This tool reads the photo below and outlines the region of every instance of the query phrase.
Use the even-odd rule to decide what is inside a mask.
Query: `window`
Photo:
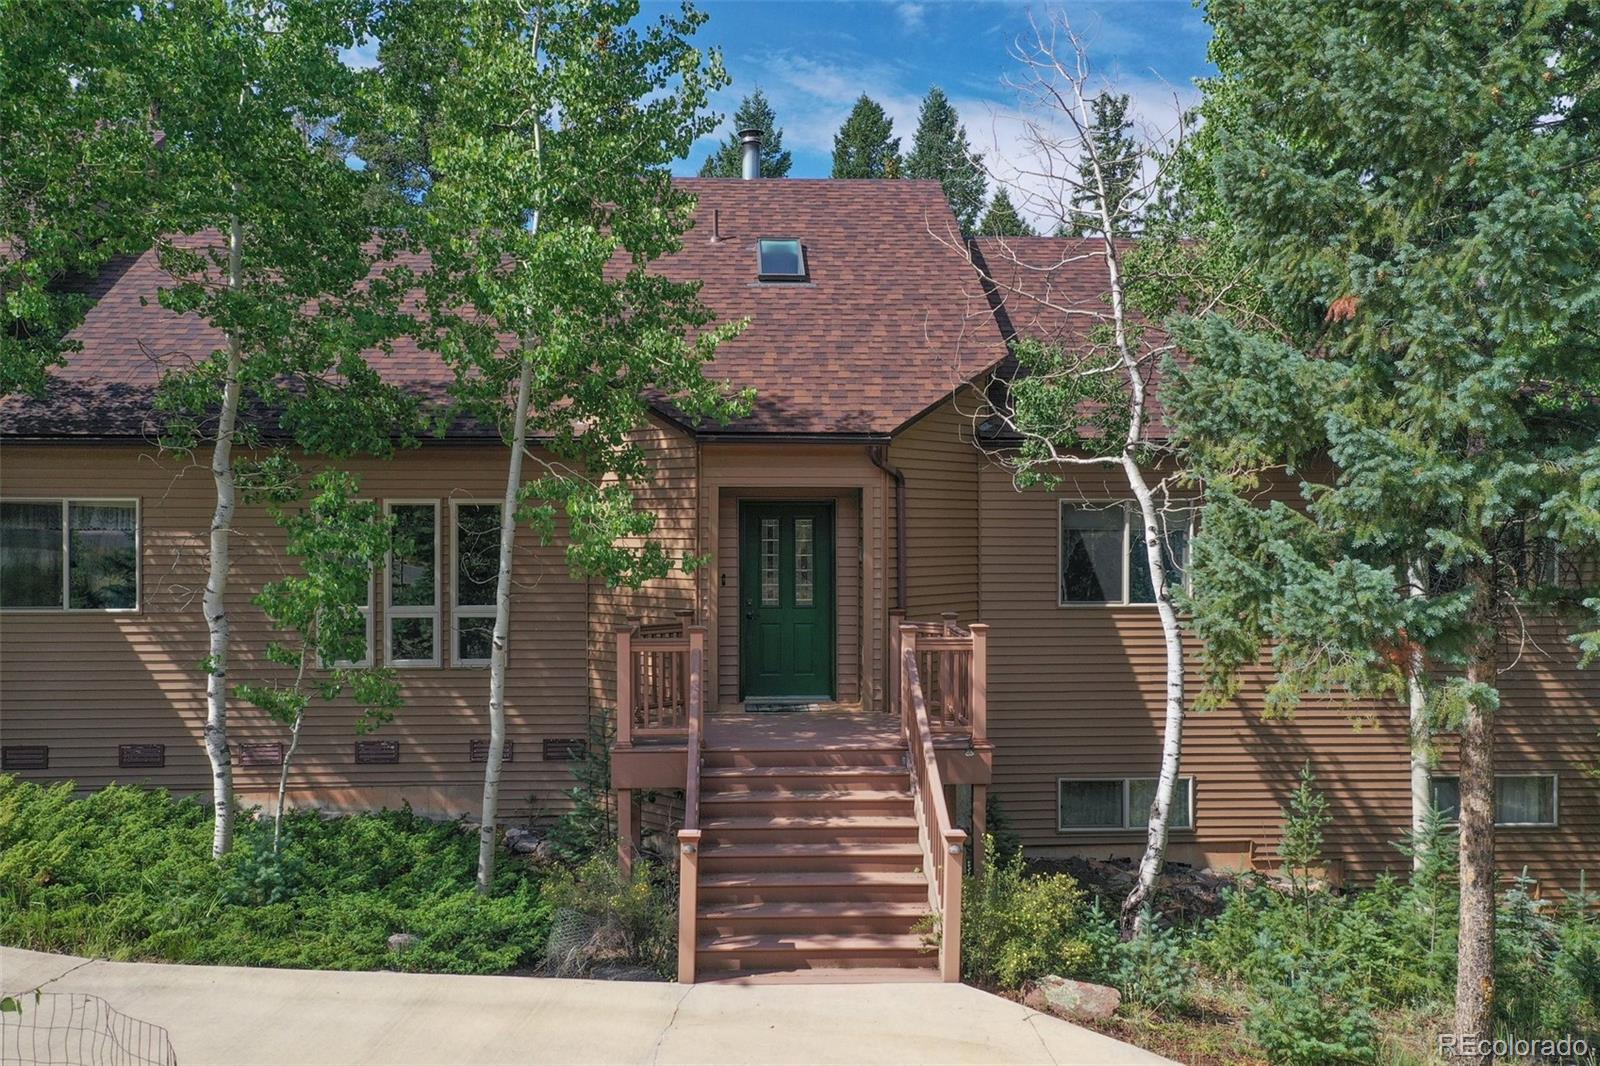
[[[1557,822],[1557,775],[1497,775],[1495,781],[1495,821],[1497,826],[1555,826]],[[1434,776],[1431,781],[1431,800],[1434,807],[1449,821],[1458,820],[1460,808],[1460,790],[1458,776]]]
[[[758,279],[766,281],[801,281],[808,278],[803,247],[799,239],[763,239],[758,242]]]
[[[1154,604],[1155,592],[1143,538],[1139,509],[1129,503],[1078,504],[1062,501],[1060,507],[1059,544],[1060,548],[1058,604]],[[1190,510],[1164,514],[1164,557],[1169,586],[1181,584],[1188,566],[1193,515]]]
[[[138,502],[134,500],[52,499],[0,501],[0,608],[82,611],[124,611],[137,609],[140,561]]]
[[[394,666],[439,666],[438,525],[439,504],[435,501],[390,501],[385,508],[394,520],[393,543],[388,562],[385,600],[387,661]]]
[[[1155,795],[1157,778],[1106,778],[1102,779],[1060,779],[1058,783],[1058,827],[1061,832],[1141,830],[1147,828],[1149,809]],[[1180,778],[1173,799],[1169,829],[1180,830],[1193,828],[1193,778]]]
[[[502,508],[500,504],[457,503],[453,504],[454,519],[453,616],[453,663],[459,666],[483,666],[491,661],[499,566],[499,545]]]
[[[349,660],[337,660],[330,664],[335,667],[345,669],[369,667],[373,665],[372,650],[373,642],[372,601],[373,577],[370,572],[365,587],[365,598],[357,610],[363,620],[362,645],[362,652],[359,657]],[[350,565],[354,567],[363,565],[359,560],[351,560]]]

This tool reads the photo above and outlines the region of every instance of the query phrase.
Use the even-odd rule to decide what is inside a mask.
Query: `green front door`
[[[740,541],[741,563],[741,676],[743,698],[833,698],[835,694],[834,515],[832,503],[770,503],[746,502],[741,505]]]

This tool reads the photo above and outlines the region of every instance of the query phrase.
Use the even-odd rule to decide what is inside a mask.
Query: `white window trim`
[[[473,659],[463,658],[460,653],[458,620],[464,618],[496,618],[497,605],[461,605],[459,599],[460,558],[459,553],[459,509],[463,506],[491,506],[501,510],[503,519],[503,501],[452,498],[450,502],[451,580],[451,608],[452,614],[450,628],[451,662],[454,667],[473,668],[487,667],[491,665],[491,659]]]
[[[60,606],[36,607],[17,606],[0,609],[0,613],[55,614],[136,614],[142,611],[143,578],[142,567],[142,500],[138,497],[73,497],[3,497],[0,501],[6,503],[59,504],[61,511],[62,539],[62,585]],[[132,504],[134,512],[135,596],[133,606],[122,608],[75,608],[70,605],[71,566],[69,505],[74,503],[85,504]]]
[[[1111,607],[1156,608],[1156,602],[1130,602],[1131,584],[1131,569],[1129,565],[1133,526],[1143,522],[1136,501],[1109,499],[1075,499],[1064,497],[1058,499],[1056,528],[1057,538],[1055,557],[1057,566],[1056,590],[1058,607],[1076,609],[1084,608],[1101,609]],[[1065,599],[1063,595],[1064,562],[1063,553],[1065,512],[1069,507],[1076,509],[1099,509],[1109,511],[1120,507],[1123,514],[1120,599],[1103,601],[1078,601]],[[1190,589],[1192,550],[1199,500],[1185,509],[1188,519],[1183,528],[1187,535],[1183,565],[1183,589]]]
[[[1531,773],[1499,773],[1495,775],[1496,791],[1492,801],[1497,805],[1498,797],[1498,782],[1508,779],[1547,778],[1552,782],[1552,820],[1548,822],[1508,822],[1495,819],[1495,828],[1560,828],[1560,777],[1559,773],[1539,772]],[[1459,774],[1441,774],[1433,776],[1431,780],[1447,779],[1456,781],[1459,797]],[[1459,825],[1459,818],[1446,818],[1443,823],[1447,825]]]
[[[392,580],[393,558],[392,549],[386,556],[384,578],[385,660],[389,666],[409,668],[436,668],[441,665],[442,637],[442,619],[440,577],[442,531],[440,529],[440,501],[436,499],[393,499],[384,501],[384,514],[392,517],[394,507],[432,507],[434,532],[433,601],[432,606],[396,606],[392,604]],[[433,620],[433,655],[431,659],[394,659],[392,633],[394,620],[404,618],[428,618]]]
[[[1057,806],[1057,833],[1065,835],[1143,832],[1148,827],[1134,824],[1131,800],[1131,785],[1134,780],[1159,780],[1159,776],[1149,777],[1138,775],[1128,777],[1064,775],[1057,778],[1055,787]],[[1117,826],[1067,826],[1062,823],[1061,785],[1068,782],[1115,783],[1120,785],[1122,824]],[[1195,804],[1194,777],[1179,775],[1178,784],[1185,790],[1190,816],[1189,825],[1179,828],[1169,826],[1169,832],[1192,832],[1196,827],[1198,820]]]

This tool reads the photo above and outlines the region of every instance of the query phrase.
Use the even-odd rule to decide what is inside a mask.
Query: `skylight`
[[[758,243],[758,279],[765,281],[804,281],[807,277],[804,251],[801,242],[797,239],[761,239]]]

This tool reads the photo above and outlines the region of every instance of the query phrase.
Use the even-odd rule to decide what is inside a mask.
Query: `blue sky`
[[[996,2],[845,2],[837,0],[699,0],[710,19],[697,37],[702,45],[719,47],[734,82],[713,103],[726,119],[717,136],[704,139],[677,172],[692,174],[725,131],[740,97],[758,85],[772,101],[794,162],[792,177],[826,177],[831,169],[832,135],[863,91],[886,106],[905,150],[910,148],[918,104],[930,85],[939,84],[958,106],[974,147],[1002,166],[1020,156],[1017,94],[1004,81],[1021,70],[1008,52],[1019,34],[1029,33],[1029,15],[1043,15],[1040,5]],[[1135,108],[1158,127],[1172,114],[1174,93],[1187,104],[1195,99],[1194,80],[1211,72],[1205,57],[1209,29],[1190,0],[1069,0],[1056,6],[1086,42],[1097,78],[1133,96]],[[643,15],[661,14],[669,5],[646,0]]]

